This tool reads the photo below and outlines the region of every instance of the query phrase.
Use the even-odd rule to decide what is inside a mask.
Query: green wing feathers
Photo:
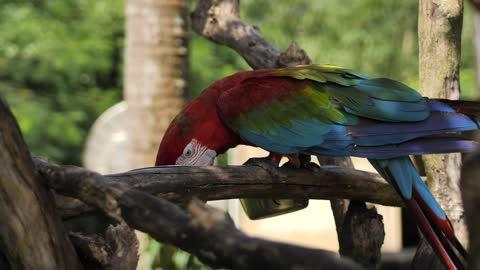
[[[368,75],[332,65],[306,65],[289,68],[281,69],[276,72],[275,76],[289,76],[301,80],[311,80],[321,85],[315,88],[320,88],[329,94],[331,102],[336,102],[344,108],[346,112],[360,116],[378,120],[395,122],[400,121],[418,121],[423,120],[429,116],[429,109],[426,100],[415,90],[399,82],[389,79],[381,78],[371,79]]]

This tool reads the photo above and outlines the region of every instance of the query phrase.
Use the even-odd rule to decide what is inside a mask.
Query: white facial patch
[[[176,165],[195,166],[206,166],[213,165],[214,160],[217,154],[216,151],[212,150],[201,144],[194,138],[190,143],[186,145],[181,156],[178,157],[176,161]]]

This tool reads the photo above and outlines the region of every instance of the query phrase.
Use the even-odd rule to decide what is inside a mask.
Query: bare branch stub
[[[105,233],[105,237],[98,235],[92,235],[86,236],[79,233],[70,233],[70,237],[79,255],[82,259],[82,263],[86,269],[96,269],[105,268],[117,270],[127,270],[136,269],[139,257],[138,252],[138,240],[133,230],[124,223],[115,226],[110,225]]]
[[[204,262],[214,267],[221,267],[233,269],[318,269],[319,264],[326,269],[364,269],[348,259],[340,258],[333,253],[326,251],[273,242],[247,236],[237,229],[227,214],[214,209],[194,200],[188,207],[190,214],[186,213],[174,204],[133,188],[123,183],[118,183],[100,175],[81,168],[71,167],[58,167],[48,164],[44,164],[42,174],[47,180],[50,187],[63,195],[74,197],[100,208],[112,216],[125,221],[130,227],[147,233],[159,241],[172,244],[195,255]]]
[[[312,63],[308,55],[304,49],[299,46],[296,42],[292,42],[292,44],[288,47],[286,51],[281,53],[278,58],[277,61],[277,67],[286,67],[300,65],[304,64],[308,64]]]

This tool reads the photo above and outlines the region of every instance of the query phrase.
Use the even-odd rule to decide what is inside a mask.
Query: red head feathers
[[[215,157],[219,154],[241,143],[241,139],[222,122],[217,113],[217,101],[222,92],[237,84],[244,79],[249,72],[242,72],[226,78],[215,83],[206,89],[184,109],[181,111],[171,123],[164,136],[160,145],[155,165],[212,165]]]

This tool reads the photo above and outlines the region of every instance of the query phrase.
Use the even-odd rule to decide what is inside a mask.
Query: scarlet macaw
[[[415,90],[399,82],[384,78],[371,78],[367,75],[332,65],[306,65],[289,68],[268,69],[240,72],[213,83],[195,99],[172,121],[160,145],[155,165],[212,165],[216,156],[235,146],[242,144],[260,147],[273,153],[291,157],[297,154],[337,157],[355,156],[367,158],[378,172],[398,191],[413,215],[420,229],[442,260],[449,269],[463,268],[463,261],[452,249],[465,256],[466,252],[456,237],[450,222],[442,209],[420,177],[408,156],[435,153],[468,152],[479,148],[477,142],[460,138],[450,133],[479,129],[480,105],[475,102],[430,99],[423,97]]]

